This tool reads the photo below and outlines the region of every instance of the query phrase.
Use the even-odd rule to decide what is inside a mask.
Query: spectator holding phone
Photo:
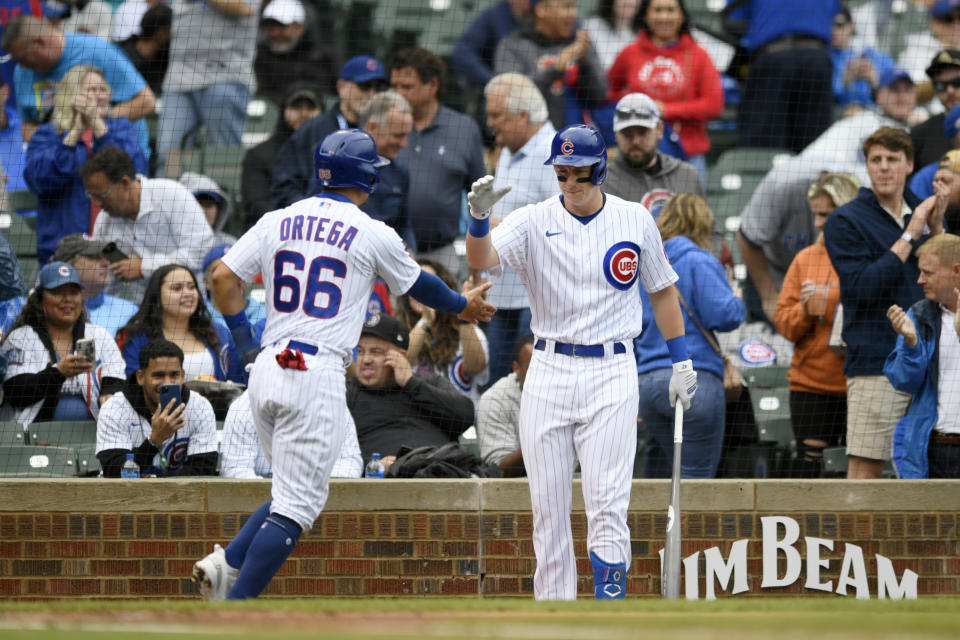
[[[218,458],[215,414],[211,405],[204,397],[181,386],[184,380],[184,352],[175,344],[161,337],[147,342],[138,353],[138,369],[128,377],[121,391],[104,404],[98,420],[96,454],[106,477],[118,477],[127,454],[132,452],[143,476],[152,475],[165,477],[215,475]]]
[[[38,128],[27,146],[24,177],[28,186],[38,197],[37,233],[38,255],[41,264],[50,259],[60,238],[71,233],[90,233],[101,207],[91,202],[78,171],[90,155],[107,146],[115,146],[127,151],[138,173],[148,173],[148,163],[141,150],[136,129],[127,118],[112,118],[108,116],[112,91],[101,70],[90,65],[81,64],[71,68],[57,85],[52,114],[49,121]]]
[[[76,270],[66,262],[51,262],[40,270],[36,285],[10,332],[0,344],[0,355],[8,361],[3,384],[5,399],[0,412],[0,420],[30,423],[36,421],[97,419],[101,407],[112,394],[120,390],[123,383],[123,361],[112,335],[101,327],[87,322],[83,302],[81,281]]]
[[[198,283],[191,270],[181,265],[171,264],[159,268],[151,276],[138,312],[118,332],[117,337],[126,365],[126,376],[143,367],[139,352],[148,342],[162,337],[176,344],[183,352],[182,363],[186,380],[202,377],[243,382],[245,377],[243,364],[229,330],[221,323],[212,321],[207,305],[202,303]]]

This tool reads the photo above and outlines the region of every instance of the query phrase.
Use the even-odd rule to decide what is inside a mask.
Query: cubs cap
[[[50,290],[55,289],[66,284],[74,284],[83,287],[76,269],[67,263],[60,261],[55,261],[47,264],[38,272],[35,288],[46,290]]]
[[[909,73],[900,67],[891,67],[882,74],[879,81],[879,88],[889,88],[897,82],[901,80],[905,80],[914,86],[914,83]]]
[[[92,239],[82,233],[74,233],[65,236],[57,243],[55,252],[53,256],[54,261],[66,262],[78,255],[89,257],[99,257],[108,243]]]
[[[382,339],[403,350],[408,349],[409,333],[405,326],[397,319],[387,314],[381,313],[372,315],[365,321],[360,335],[371,335]]]
[[[929,8],[929,16],[936,19],[942,18],[959,9],[960,9],[960,0],[938,0]]]
[[[262,20],[272,20],[281,24],[286,25],[305,22],[305,9],[299,0],[272,0],[262,14]]]
[[[616,105],[615,110],[613,128],[616,133],[630,127],[637,126],[647,128],[655,128],[661,120],[661,115],[654,101],[644,93],[631,93],[620,99]]]
[[[960,69],[960,50],[945,49],[939,52],[933,59],[925,71],[928,77],[933,79],[934,75],[945,69]]]
[[[233,245],[228,243],[224,243],[211,248],[206,254],[202,263],[202,269],[201,271],[205,273],[210,264],[217,260],[222,259],[227,252],[231,249]]]
[[[379,61],[370,56],[361,55],[350,59],[342,67],[338,78],[360,84],[377,80],[386,82],[386,78],[383,67]]]

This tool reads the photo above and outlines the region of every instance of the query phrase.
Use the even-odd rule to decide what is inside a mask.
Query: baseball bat
[[[661,588],[661,595],[663,599],[678,599],[680,595],[681,551],[681,521],[680,498],[681,459],[683,421],[683,408],[682,404],[678,398],[675,409],[673,467],[665,544],[664,549]]]

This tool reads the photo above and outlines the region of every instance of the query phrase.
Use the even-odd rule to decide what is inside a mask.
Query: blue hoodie
[[[665,241],[664,248],[668,259],[679,277],[676,285],[691,311],[708,331],[730,331],[738,327],[745,319],[745,306],[742,300],[734,296],[721,263],[709,252],[699,247],[684,235]],[[634,342],[639,374],[662,368],[670,368],[672,364],[666,343],[655,322],[653,308],[646,292],[641,287],[641,296],[643,307],[643,329],[641,334]],[[723,359],[716,352],[688,315],[683,311],[687,346],[695,369],[699,371],[708,371],[722,378],[724,366]]]

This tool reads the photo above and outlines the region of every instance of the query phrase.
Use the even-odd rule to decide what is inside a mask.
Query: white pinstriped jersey
[[[604,206],[597,216],[584,225],[563,207],[559,195],[510,213],[490,234],[501,263],[517,270],[529,295],[532,316],[531,331],[539,338],[578,344],[600,344],[633,339],[642,331],[642,306],[636,283],[639,278],[648,292],[659,291],[679,279],[665,256],[659,231],[649,212],[641,205],[606,194]]]
[[[299,201],[286,208],[268,213],[240,238],[223,259],[224,264],[246,282],[261,272],[266,290],[267,323],[261,341],[264,346],[286,339],[302,339],[317,343],[322,349],[346,357],[357,344],[375,277],[384,278],[393,293],[404,294],[419,277],[420,267],[407,253],[399,236],[382,222],[374,220],[340,196],[329,193]]]

